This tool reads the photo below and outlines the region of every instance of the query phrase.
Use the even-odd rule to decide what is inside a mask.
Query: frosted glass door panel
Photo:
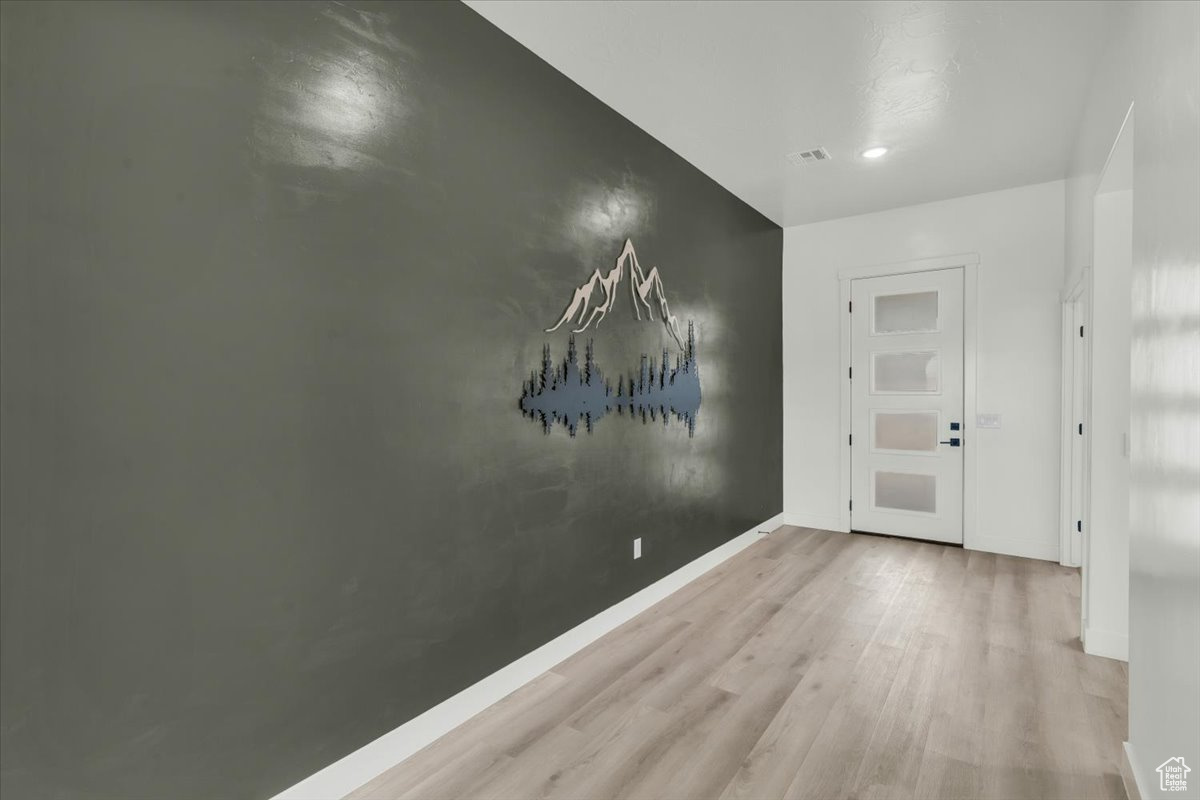
[[[874,335],[925,332],[934,332],[938,330],[938,291],[927,291],[899,294],[878,295],[874,297],[873,318],[873,331]]]
[[[873,413],[874,431],[873,447],[878,450],[934,452],[938,445],[938,412],[877,412]]]
[[[936,351],[922,351],[920,352],[881,352],[872,354],[872,373],[871,377],[873,393],[935,393],[939,391],[939,370],[938,355]]]
[[[874,504],[876,508],[886,508],[913,512],[936,513],[936,477],[931,475],[879,471],[875,473]]]

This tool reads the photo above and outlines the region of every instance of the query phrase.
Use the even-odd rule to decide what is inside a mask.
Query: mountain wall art
[[[594,340],[588,341],[582,366],[579,362],[574,335],[570,338],[565,360],[555,366],[549,343],[544,346],[541,368],[532,372],[524,384],[519,406],[524,415],[541,423],[547,435],[560,422],[573,438],[581,424],[589,434],[598,420],[611,412],[647,423],[660,420],[666,426],[673,415],[687,427],[690,436],[694,435],[701,396],[694,325],[689,322],[686,340],[682,337],[678,320],[670,311],[663,282],[656,266],[645,274],[639,263],[631,240],[627,240],[612,269],[605,274],[597,268],[587,282],[576,288],[560,320],[545,332],[554,332],[570,321],[575,334],[593,327],[597,328],[616,304],[617,290],[627,271],[636,319],[640,321],[644,309],[647,321],[653,321],[655,304],[669,334],[681,349],[673,369],[669,369],[669,350],[663,349],[661,363],[643,353],[638,373],[619,377],[615,389],[594,361]]]
[[[662,321],[680,348],[684,347],[677,318],[670,313],[662,280],[657,267],[653,267],[648,274],[643,273],[631,240],[627,239],[621,253],[617,258],[614,267],[606,274],[602,274],[599,269],[595,270],[589,280],[575,290],[571,300],[558,322],[546,330],[547,333],[555,331],[569,320],[577,318],[578,328],[573,329],[575,333],[582,333],[594,322],[598,326],[616,302],[618,286],[628,268],[631,292],[636,318],[641,321],[641,307],[645,308],[649,319],[653,320],[652,306],[650,300],[651,294],[659,305]],[[598,287],[604,294],[602,301],[592,306],[592,296]]]

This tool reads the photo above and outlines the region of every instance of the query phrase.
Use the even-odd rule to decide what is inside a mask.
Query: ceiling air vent
[[[804,151],[800,151],[787,154],[786,158],[792,165],[799,166],[811,164],[823,161],[831,160],[831,156],[824,147],[820,147],[813,149]]]

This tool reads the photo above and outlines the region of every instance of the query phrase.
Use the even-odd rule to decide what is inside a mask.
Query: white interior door
[[[1088,373],[1088,355],[1084,333],[1088,314],[1086,293],[1073,304],[1072,400],[1071,495],[1072,512],[1070,520],[1072,531],[1070,538],[1071,551],[1068,555],[1073,564],[1084,565],[1083,538],[1088,505],[1087,486],[1087,474],[1088,458],[1084,433],[1084,425],[1087,414],[1090,379]],[[1084,580],[1082,590],[1085,601],[1087,594],[1087,584]]]
[[[963,478],[963,270],[958,268],[851,281],[851,450],[852,468],[851,529],[961,544],[963,536],[962,492]]]
[[[1089,629],[1090,590],[1090,568],[1089,564],[1091,533],[1090,515],[1091,463],[1090,443],[1091,423],[1090,417],[1092,376],[1090,346],[1091,327],[1090,312],[1091,295],[1090,276],[1085,276],[1084,285],[1073,305],[1072,390],[1072,417],[1070,425],[1071,443],[1071,475],[1070,556],[1081,568],[1081,604],[1080,608],[1081,634],[1086,650],[1086,636]]]

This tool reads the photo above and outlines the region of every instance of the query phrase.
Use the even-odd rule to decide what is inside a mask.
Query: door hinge
[[[1084,337],[1084,326],[1081,325],[1079,329],[1079,334],[1081,338]]]
[[[851,300],[848,304],[848,313],[852,313],[852,302]]]
[[[852,446],[852,434],[851,434],[849,435],[848,436],[848,446]]]
[[[1077,532],[1081,532],[1082,530],[1082,521],[1077,519],[1077,523],[1076,528]]]
[[[1081,435],[1083,434],[1083,425],[1082,423],[1078,423],[1078,434]]]
[[[851,367],[849,368],[848,369],[848,379],[852,381],[852,367]]]
[[[853,507],[852,498],[849,502],[849,510],[853,511],[852,510],[852,505]]]

